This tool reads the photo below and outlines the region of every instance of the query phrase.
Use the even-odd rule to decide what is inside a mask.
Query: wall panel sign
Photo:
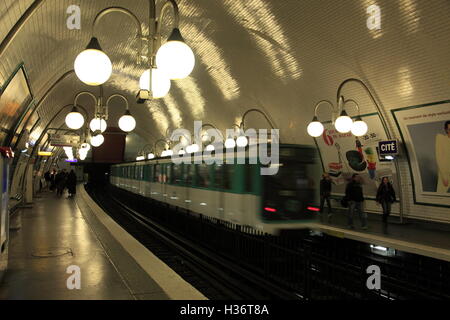
[[[395,165],[391,162],[384,162],[380,160],[379,142],[388,140],[383,125],[377,113],[361,116],[368,126],[368,131],[366,135],[357,137],[350,133],[339,133],[330,122],[324,124],[325,129],[323,135],[315,139],[320,154],[323,170],[329,173],[333,182],[332,191],[332,195],[341,196],[345,195],[345,190],[346,184],[354,173],[358,173],[363,181],[363,190],[365,198],[371,199],[375,199],[376,195],[377,189],[383,177],[388,177],[398,191],[398,183],[396,177]]]
[[[380,141],[378,144],[378,148],[380,155],[397,155],[398,153],[398,144],[397,140],[388,140],[386,141]]]
[[[79,136],[71,135],[55,134],[51,134],[50,137],[50,145],[56,147],[65,147],[63,146],[73,147],[77,146],[80,142],[80,138]]]
[[[400,132],[407,151],[407,153],[413,185],[414,197],[414,203],[450,207],[450,101],[442,101],[432,103],[391,110]]]

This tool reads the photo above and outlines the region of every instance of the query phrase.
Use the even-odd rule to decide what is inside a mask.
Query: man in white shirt
[[[438,170],[437,193],[445,193],[449,192],[450,182],[450,121],[446,121],[444,125],[444,129],[447,134],[436,134],[436,159]]]

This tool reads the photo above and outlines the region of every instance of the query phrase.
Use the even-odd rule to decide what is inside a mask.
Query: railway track
[[[172,231],[139,212],[129,207],[112,196],[105,190],[100,190],[96,188],[86,188],[93,199],[119,224],[152,252],[173,269],[183,278],[210,299],[215,300],[222,300],[226,299],[237,300],[297,299],[301,299],[300,295],[268,280],[264,276],[256,274],[231,260],[190,240]]]

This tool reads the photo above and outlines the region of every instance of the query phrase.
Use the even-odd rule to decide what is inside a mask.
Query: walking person
[[[392,202],[393,204],[396,200],[395,190],[394,189],[388,178],[389,177],[383,177],[382,182],[378,188],[376,197],[376,201],[381,204],[383,210],[383,214],[382,219],[383,223],[387,223],[388,218],[390,214]]]
[[[55,179],[55,183],[57,191],[57,196],[62,196],[63,193],[66,186],[66,181],[67,177],[65,169],[64,169],[56,175]]]
[[[328,173],[324,172],[322,176],[322,178],[320,182],[320,210],[321,216],[323,215],[325,203],[325,201],[328,207],[328,222],[332,221],[331,220],[332,214],[332,209],[330,199],[332,186],[332,182],[330,177]]]
[[[351,181],[347,185],[345,195],[347,199],[349,208],[348,209],[348,227],[354,229],[353,222],[353,215],[355,211],[359,211],[358,212],[361,222],[361,226],[363,230],[367,230],[367,217],[366,213],[362,210],[364,198],[363,195],[363,191],[361,183],[361,177],[357,174],[353,174]]]
[[[73,197],[76,193],[76,188],[77,178],[75,173],[74,170],[71,170],[67,177],[67,185],[69,196],[69,198]]]
[[[44,174],[45,184],[44,189],[48,190],[50,187],[51,180],[51,176],[50,171],[46,171]]]

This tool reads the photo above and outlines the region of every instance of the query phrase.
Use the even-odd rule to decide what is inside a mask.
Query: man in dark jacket
[[[355,210],[357,210],[361,221],[361,225],[363,230],[367,230],[367,216],[365,212],[363,212],[362,207],[364,199],[363,192],[361,184],[360,176],[357,174],[353,174],[352,179],[348,184],[346,188],[346,197],[348,201],[349,206],[348,215],[348,227],[354,229],[353,222],[353,215]]]
[[[328,173],[324,172],[326,173],[323,173],[322,178],[320,182],[320,211],[322,215],[324,210],[325,200],[328,207],[328,220],[330,220],[332,215],[331,209],[332,211],[330,200],[331,190],[332,186],[332,182]]]

